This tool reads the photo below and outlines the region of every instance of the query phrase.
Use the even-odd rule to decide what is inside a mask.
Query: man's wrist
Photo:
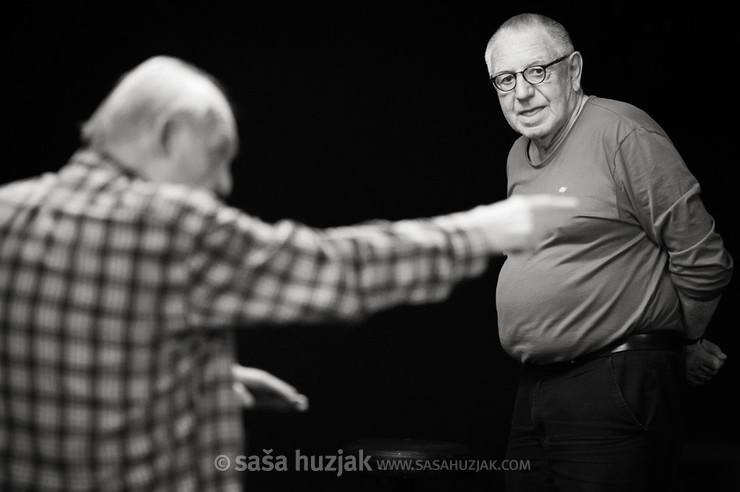
[[[689,346],[693,346],[699,343],[703,340],[703,336],[700,336],[696,338],[692,338],[686,337],[684,339],[684,345]]]

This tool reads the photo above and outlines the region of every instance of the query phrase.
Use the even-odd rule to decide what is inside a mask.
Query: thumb
[[[237,396],[237,397],[243,408],[249,409],[256,407],[256,399],[248,389],[240,382],[233,382],[233,389]]]
[[[727,359],[727,355],[721,350],[719,346],[705,339],[704,339],[699,342],[704,349],[705,350],[712,355],[722,360]]]

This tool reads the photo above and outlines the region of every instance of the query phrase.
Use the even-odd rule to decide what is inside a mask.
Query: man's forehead
[[[511,28],[501,32],[495,42],[491,54],[491,62],[494,70],[506,70],[516,68],[510,65],[517,65],[521,63],[528,63],[540,60],[545,61],[556,49],[552,39],[543,28],[536,26],[528,26],[521,28]]]

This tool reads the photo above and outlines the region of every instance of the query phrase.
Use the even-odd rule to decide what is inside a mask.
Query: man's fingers
[[[575,197],[550,194],[540,194],[538,195],[527,195],[527,198],[533,206],[537,207],[558,209],[573,210],[579,205],[580,201]]]
[[[297,389],[284,381],[276,377],[269,375],[269,377],[265,377],[259,381],[257,386],[261,389],[268,390],[287,396],[297,392]]]
[[[702,340],[690,353],[687,358],[686,377],[689,384],[694,385],[702,385],[712,380],[723,366],[727,357],[715,344]]]
[[[293,386],[271,374],[266,371],[260,369],[235,365],[232,368],[232,373],[235,379],[254,389],[259,389],[270,390],[281,393],[293,392],[298,391]]]
[[[247,389],[242,383],[237,381],[233,383],[233,389],[236,394],[238,399],[244,408],[254,408],[256,405],[256,399]]]
[[[717,358],[711,358],[703,361],[703,369],[709,372],[714,373],[718,372],[722,367],[724,365],[724,361]]]
[[[719,346],[708,340],[703,339],[699,342],[701,347],[707,352],[716,357],[722,360],[727,360],[727,355],[723,352]]]
[[[279,401],[283,407],[288,406],[297,411],[306,411],[309,405],[308,398],[291,385],[268,372],[257,368],[234,365],[231,370],[235,379],[234,390],[245,408],[254,408],[260,405],[265,396]]]
[[[309,406],[309,400],[305,395],[301,394],[295,394],[293,401],[294,406],[297,411],[302,412],[308,410]]]

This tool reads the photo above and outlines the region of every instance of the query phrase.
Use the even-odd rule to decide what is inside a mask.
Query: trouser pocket
[[[673,425],[682,394],[681,385],[683,355],[677,352],[649,350],[635,350],[614,354],[609,357],[609,364],[611,381],[617,400],[628,418],[644,430],[650,430],[658,426]]]

